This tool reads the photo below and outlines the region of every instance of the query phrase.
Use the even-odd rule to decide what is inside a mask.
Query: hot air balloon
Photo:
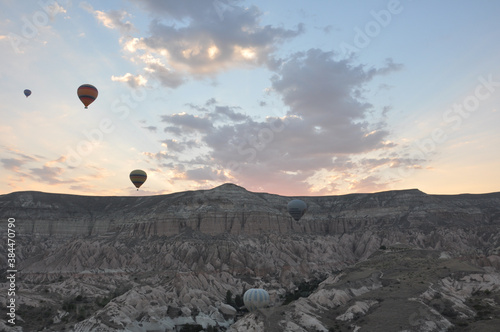
[[[245,306],[250,312],[254,312],[260,309],[264,308],[268,306],[270,301],[269,293],[263,289],[259,289],[253,288],[246,291],[243,296],[243,301]]]
[[[29,89],[25,89],[24,92],[24,96],[25,94],[26,98],[31,95],[31,91]]]
[[[141,185],[145,182],[147,178],[147,173],[142,170],[136,169],[131,172],[129,176],[132,183],[136,186],[137,190],[139,189]]]
[[[307,209],[307,204],[303,201],[298,199],[294,199],[288,203],[287,208],[290,215],[298,222],[305,213]]]
[[[85,109],[87,109],[90,104],[96,99],[98,95],[98,91],[93,85],[87,84],[82,84],[77,90],[77,94],[82,103],[85,105]]]

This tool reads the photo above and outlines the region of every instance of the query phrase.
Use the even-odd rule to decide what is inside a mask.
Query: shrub
[[[242,307],[244,305],[243,298],[242,296],[238,294],[238,295],[235,296],[235,300],[234,301],[237,307]]]
[[[296,300],[301,297],[306,297],[308,296],[315,291],[321,282],[323,280],[317,279],[315,279],[309,282],[304,281],[299,284],[297,288],[294,292],[287,292],[285,295],[285,299],[283,303],[283,305],[289,304],[291,302]]]

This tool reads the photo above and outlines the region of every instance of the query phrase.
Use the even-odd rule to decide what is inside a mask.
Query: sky
[[[29,1],[0,0],[0,94],[1,104],[0,141],[0,194],[30,190],[69,194],[118,196],[153,195],[212,188],[225,183],[234,183],[251,191],[293,196],[339,195],[415,188],[429,194],[486,193],[500,191],[500,42],[500,1],[447,0],[315,1],[162,0],[94,1],[49,0]],[[91,83],[100,91],[96,100],[86,110],[77,95],[78,86]],[[146,170],[149,178],[137,192],[128,175],[133,169]],[[22,93],[27,88],[33,92],[28,98]]]

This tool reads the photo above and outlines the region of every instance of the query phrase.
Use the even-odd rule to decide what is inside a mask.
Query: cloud
[[[59,2],[55,1],[50,2],[50,1],[45,2],[40,1],[38,3],[49,16],[50,20],[53,21],[57,15],[61,14],[65,14],[68,12],[67,11]]]
[[[300,23],[295,29],[289,29],[260,24],[264,14],[255,6],[248,7],[235,1],[217,0],[213,1],[197,0],[176,1],[132,0],[153,17],[149,27],[149,35],[131,37],[130,33],[133,28],[126,18],[130,15],[122,11],[112,11],[108,12],[94,11],[89,4],[86,9],[93,13],[100,22],[106,27],[120,30],[123,35],[120,39],[125,52],[130,55],[133,62],[145,64],[144,71],[151,78],[169,88],[176,88],[191,78],[199,79],[213,76],[225,70],[245,66],[262,66],[271,60],[271,56],[279,45],[303,33],[303,27]]]
[[[186,82],[187,80],[183,75],[183,74],[172,70],[168,68],[164,65],[160,63],[155,62],[151,62],[145,61],[147,65],[147,70],[152,77],[160,82],[163,86],[171,88],[176,88]]]
[[[329,167],[333,165],[333,157],[337,155],[361,153],[389,147],[385,141],[389,131],[383,130],[384,122],[370,123],[365,119],[368,112],[373,110],[371,105],[362,101],[358,91],[377,74],[389,70],[386,68],[365,70],[362,66],[352,66],[348,61],[336,61],[332,53],[314,49],[304,53],[295,54],[280,67],[272,81],[273,90],[282,98],[283,103],[290,108],[284,118],[269,117],[264,121],[258,122],[245,118],[243,122],[217,127],[205,136],[205,141],[213,150],[213,157],[224,163],[231,159],[236,161],[271,162],[279,169],[292,171],[307,169]]]
[[[351,190],[354,192],[362,193],[368,193],[380,191],[385,190],[387,187],[387,183],[383,182],[384,183],[380,183],[380,179],[378,177],[374,176],[368,176],[358,181],[358,180],[352,182],[351,186]]]
[[[213,180],[222,181],[227,181],[228,179],[221,171],[217,171],[208,166],[197,168],[196,168],[188,170],[185,172],[185,179],[188,180],[193,180],[198,182],[203,181],[215,181]]]
[[[362,158],[359,163],[359,165],[365,167],[368,171],[368,169],[372,170],[386,165],[392,165],[394,162],[394,160],[390,158]]]
[[[175,152],[182,152],[186,150],[186,149],[190,149],[197,146],[196,140],[178,141],[174,139],[166,139],[161,141],[163,146],[164,145],[167,147],[168,151]]]
[[[170,115],[163,115],[160,121],[168,123],[173,125],[173,127],[178,129],[177,133],[182,135],[187,133],[198,132],[205,133],[209,131],[212,127],[212,123],[208,117],[202,117],[185,113],[178,113]],[[168,126],[169,130],[171,130],[172,126]]]
[[[229,3],[235,3],[235,1],[221,0],[212,1],[196,0],[183,0],[185,1],[167,0],[160,1],[152,0],[134,0],[137,4],[142,6],[152,14],[159,17],[166,15],[171,18],[178,21],[182,21],[187,18],[196,19],[206,19],[206,15],[213,17],[216,13],[218,8],[221,10],[222,5],[227,5],[226,9],[230,9]],[[217,20],[221,19],[219,15],[217,15]]]
[[[132,15],[123,10],[113,10],[105,12],[98,10],[94,10],[93,6],[85,1],[80,3],[80,8],[81,8],[95,16],[96,19],[104,26],[110,29],[115,29],[119,30],[122,34],[127,35],[136,30],[134,26],[130,21],[126,20],[128,18]]]
[[[146,129],[150,132],[156,133],[157,131],[157,127],[155,126],[147,126],[145,127],[141,127],[145,129]]]
[[[169,154],[165,151],[161,151],[157,153],[145,152],[143,152],[143,156],[144,155],[150,159],[159,161],[166,160],[177,160],[177,158],[173,155]]]
[[[208,16],[196,17],[189,25],[178,28],[174,25],[166,25],[157,21],[153,21],[150,28],[152,35],[143,39],[143,43],[151,50],[158,52],[166,51],[169,64],[176,68],[184,70],[196,75],[212,74],[227,68],[244,65],[258,65],[264,63],[277,45],[300,34],[301,30],[289,30],[267,26],[263,27],[259,25],[259,17],[263,14],[255,7],[245,8],[237,7],[224,16],[223,22],[214,16],[210,10]]]
[[[123,82],[127,83],[130,87],[134,88],[138,87],[143,86],[147,83],[147,79],[144,76],[140,75],[133,75],[130,73],[126,73],[125,75],[121,76],[116,76],[112,75],[111,79],[112,81]]]
[[[327,25],[323,27],[316,27],[316,29],[320,29],[321,30],[326,34],[330,34],[332,31],[339,32],[341,31],[341,28],[331,25]]]
[[[4,158],[0,159],[0,161],[5,169],[16,172],[20,172],[22,167],[27,163],[34,162],[38,161],[44,157],[40,156],[30,156],[21,152],[18,150],[7,147],[3,147],[8,153],[15,156],[15,158]]]
[[[283,117],[269,116],[262,120],[255,120],[248,116],[239,107],[222,105],[212,98],[201,105],[189,104],[190,109],[203,114],[199,115],[184,113],[162,116],[162,122],[166,123],[165,132],[173,136],[164,141],[171,144],[174,152],[181,152],[188,148],[180,143],[176,146],[175,136],[188,138],[195,137],[198,146],[203,148],[207,155],[205,166],[210,165],[212,170],[225,171],[228,177],[249,188],[253,188],[255,183],[265,183],[269,186],[299,190],[315,190],[323,192],[339,188],[334,182],[342,178],[356,184],[353,188],[361,190],[370,186],[374,188],[378,185],[373,174],[369,174],[371,170],[404,163],[403,156],[363,156],[376,151],[384,152],[395,148],[396,144],[388,140],[389,133],[385,121],[387,109],[376,110],[373,105],[364,101],[365,86],[377,75],[385,75],[401,68],[389,60],[379,68],[366,68],[361,65],[355,65],[349,60],[336,60],[334,53],[311,48],[308,52],[300,52],[274,62],[274,73],[271,83],[271,91],[280,98],[287,109]],[[318,174],[338,174],[325,176],[330,179],[319,186]],[[186,172],[199,170],[188,165]],[[196,171],[190,178],[194,180],[198,179]],[[353,156],[362,156],[353,161]],[[218,180],[212,173],[212,180]]]
[[[79,182],[82,179],[73,179],[67,180],[66,170],[74,168],[66,166],[65,162],[67,158],[66,156],[62,156],[56,159],[49,160],[43,156],[35,154],[31,156],[21,152],[19,150],[7,147],[2,147],[8,153],[15,156],[11,158],[4,158],[0,159],[0,163],[4,169],[13,173],[14,173],[14,176],[7,176],[12,182],[8,184],[15,189],[18,188],[15,182],[22,182],[24,187],[30,185],[43,183],[51,185],[55,185],[73,183]],[[87,166],[87,168],[91,168],[95,170],[102,171],[102,169]]]
[[[62,180],[61,177],[65,170],[59,167],[55,167],[44,165],[39,168],[30,168],[30,174],[35,180],[52,185],[70,183],[78,182],[75,180]]]
[[[372,105],[360,101],[362,87],[376,75],[385,74],[399,69],[399,66],[392,63],[388,63],[380,69],[366,69],[360,65],[355,66],[348,60],[342,60],[336,61],[332,52],[327,52],[317,49],[310,49],[309,51],[296,53],[283,63],[272,80],[272,88],[281,96],[284,103],[290,107],[290,114],[311,118],[318,123],[325,117],[336,119],[335,123],[346,123],[356,119],[363,118],[366,112]]]
[[[69,189],[80,192],[84,192],[95,193],[96,191],[96,186],[94,185],[84,184],[80,184],[78,185],[71,185],[69,188]]]
[[[223,118],[226,118],[234,122],[239,122],[246,121],[250,119],[250,117],[242,113],[236,112],[235,111],[236,108],[225,106],[216,106],[215,109],[214,114]]]
[[[164,132],[166,133],[170,133],[173,134],[177,136],[182,136],[183,134],[183,133],[182,129],[175,126],[167,126],[164,128]]]
[[[94,14],[95,14],[97,19],[105,26],[111,29],[118,29],[125,33],[130,33],[134,28],[133,24],[129,21],[123,22],[126,17],[130,17],[130,14],[124,11],[110,11],[106,13],[101,11],[96,10]]]
[[[0,161],[5,169],[10,170],[15,172],[19,172],[22,165],[23,166],[25,163],[25,161],[19,159],[13,158],[2,158],[4,159],[0,159]]]

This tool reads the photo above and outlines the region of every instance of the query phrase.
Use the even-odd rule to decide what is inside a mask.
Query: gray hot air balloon
[[[290,215],[298,222],[305,213],[307,209],[307,204],[303,201],[298,199],[294,199],[288,203],[287,208]]]
[[[244,293],[243,300],[245,306],[250,312],[254,312],[260,309],[262,309],[268,306],[270,302],[270,297],[267,291],[263,289],[252,288],[248,290]]]

